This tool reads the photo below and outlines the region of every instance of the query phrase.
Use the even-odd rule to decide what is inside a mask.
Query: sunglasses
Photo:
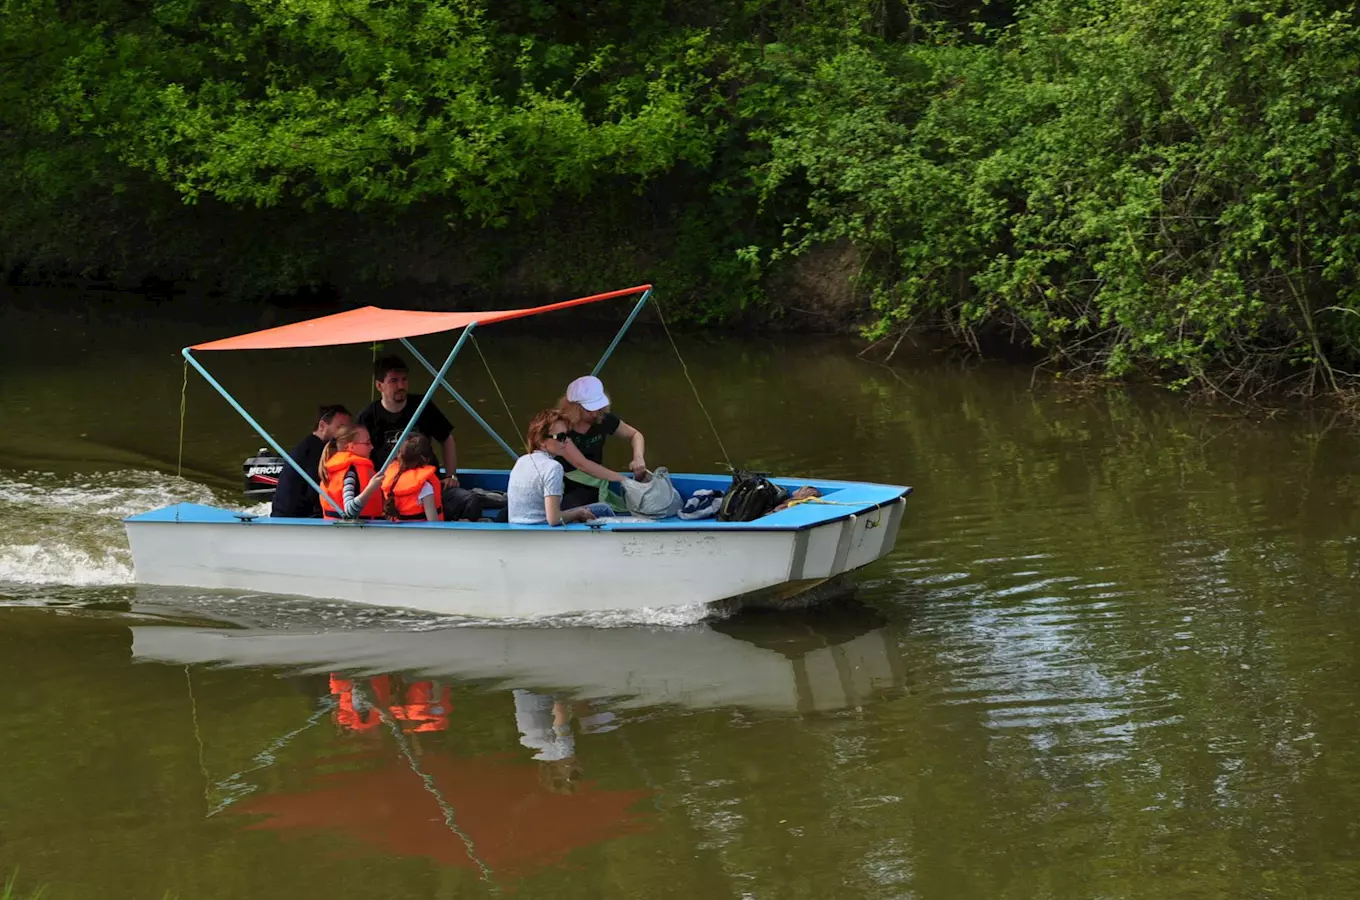
[[[555,441],[565,441],[569,438],[570,434],[569,432],[560,432],[558,433],[553,433],[548,435],[548,438]]]

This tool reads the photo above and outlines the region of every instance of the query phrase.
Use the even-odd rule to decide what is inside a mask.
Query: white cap
[[[597,377],[588,375],[577,378],[572,381],[567,388],[566,397],[568,401],[580,404],[584,409],[594,412],[610,405],[610,401],[604,390],[603,384]]]

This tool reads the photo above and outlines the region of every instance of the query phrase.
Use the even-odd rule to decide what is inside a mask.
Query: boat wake
[[[127,470],[68,477],[43,472],[0,470],[0,585],[99,587],[132,583],[133,568],[121,518],[179,502],[211,503],[217,500],[209,488],[187,480],[144,471]]]

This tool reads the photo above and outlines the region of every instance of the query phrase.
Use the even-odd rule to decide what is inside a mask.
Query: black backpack
[[[734,475],[732,484],[724,496],[721,507],[716,517],[718,521],[745,522],[754,520],[764,515],[788,499],[790,492],[770,481],[764,473],[737,471]]]

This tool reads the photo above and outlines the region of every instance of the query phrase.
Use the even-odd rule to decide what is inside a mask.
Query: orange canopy
[[[369,343],[430,334],[463,328],[475,322],[481,324],[520,318],[644,292],[652,285],[640,285],[634,287],[541,306],[522,309],[448,313],[387,309],[371,306],[192,346],[192,350],[257,350],[295,348]]]

